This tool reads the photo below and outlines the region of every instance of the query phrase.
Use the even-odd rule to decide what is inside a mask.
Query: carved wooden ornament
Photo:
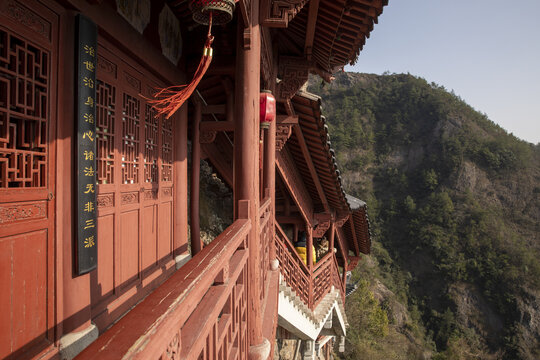
[[[292,125],[288,124],[284,125],[277,125],[276,130],[276,151],[281,151],[292,133]]]
[[[308,1],[306,0],[266,0],[261,3],[261,21],[262,25],[270,27],[285,28],[287,27],[289,22],[299,13]]]
[[[211,130],[207,130],[205,131],[201,131],[199,139],[199,142],[202,143],[206,144],[211,143],[215,140],[217,133],[216,131]]]
[[[309,73],[309,63],[305,58],[297,57],[281,56],[279,59],[279,69],[278,73],[281,81],[278,85],[278,95],[281,101],[292,98],[301,87],[307,82]]]

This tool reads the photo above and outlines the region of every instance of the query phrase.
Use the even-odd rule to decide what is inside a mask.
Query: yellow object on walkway
[[[295,248],[298,254],[305,264],[307,265],[307,257],[306,246],[295,246]],[[314,266],[316,262],[316,254],[315,249],[312,245],[313,261]]]

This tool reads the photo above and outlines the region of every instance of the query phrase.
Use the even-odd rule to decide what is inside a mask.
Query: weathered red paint
[[[192,129],[192,139],[191,186],[191,198],[190,205],[191,209],[190,213],[191,219],[191,250],[193,255],[197,254],[202,248],[202,242],[200,236],[200,215],[199,211],[200,187],[200,162],[201,158],[200,131],[199,127],[201,122],[202,114],[202,105],[200,99],[196,98],[194,99],[195,111]]]
[[[57,239],[55,235],[56,225],[56,195],[57,113],[55,105],[57,88],[60,45],[58,41],[59,22],[57,5],[51,9],[35,1],[7,3],[3,0],[0,4],[0,27],[3,52],[0,61],[0,111],[6,131],[2,135],[0,154],[3,160],[0,182],[0,304],[2,311],[0,318],[0,357],[27,352],[34,355],[46,350],[54,340],[56,284],[57,279],[56,262]],[[34,19],[36,26],[24,26],[27,19]],[[39,25],[46,26],[47,31],[40,30]]]
[[[174,270],[173,245],[174,163],[174,145],[173,136],[176,119],[156,118],[153,110],[139,94],[150,96],[154,88],[163,84],[130,59],[114,46],[100,37],[97,56],[102,65],[97,67],[96,125],[99,138],[97,156],[98,168],[97,203],[98,215],[98,269],[92,276],[92,319],[102,330],[147,293]]]
[[[173,213],[174,219],[174,251],[176,256],[187,253],[188,231],[188,168],[187,166],[188,162],[187,158],[188,154],[187,146],[188,136],[188,114],[187,103],[179,110],[178,121],[175,127],[175,134],[174,138],[176,141],[175,147],[174,174],[174,205]]]
[[[258,1],[252,1],[251,6],[250,46],[247,50],[244,44],[244,27],[242,21],[238,21],[236,79],[235,98],[236,98],[235,119],[234,174],[234,199],[236,216],[238,216],[238,210],[237,205],[240,200],[250,199],[249,214],[252,225],[249,237],[248,246],[249,250],[248,273],[249,282],[248,287],[248,337],[250,346],[255,346],[263,343],[261,316],[261,303],[258,292],[261,287],[260,260],[259,247],[260,249],[258,220],[259,204],[259,178],[258,174],[259,144],[259,101],[260,79],[260,33],[258,23]]]
[[[0,341],[0,357],[55,357],[61,336],[86,329],[93,321],[103,331],[146,295],[150,296],[109,330],[81,356],[92,358],[149,358],[170,357],[245,358],[265,349],[266,339],[273,339],[277,322],[277,270],[270,271],[271,260],[280,259],[280,270],[307,304],[314,308],[332,285],[345,291],[334,253],[329,254],[314,267],[304,265],[276,222],[275,177],[276,121],[264,133],[262,177],[258,175],[259,104],[261,74],[267,87],[275,91],[275,78],[278,70],[279,46],[272,46],[272,33],[266,29],[262,55],[258,1],[239,1],[237,39],[228,39],[238,50],[220,63],[218,57],[208,73],[223,84],[226,94],[209,106],[222,117],[208,127],[230,134],[224,141],[234,140],[234,169],[230,166],[232,146],[223,151],[223,143],[205,144],[206,156],[219,163],[215,167],[234,188],[235,223],[175,274],[174,256],[187,253],[188,208],[187,173],[188,106],[184,106],[170,124],[150,116],[142,95],[151,97],[150,88],[185,83],[184,63],[174,67],[160,52],[156,11],[165,1],[152,2],[151,23],[141,36],[118,13],[113,1],[63,0],[0,0],[0,30],[18,39],[20,53],[31,52],[47,57],[47,65],[40,69],[41,77],[47,76],[43,100],[48,111],[44,122],[46,138],[36,156],[43,160],[23,187],[5,187],[6,176],[0,186],[0,308],[5,309],[0,320]],[[98,270],[80,277],[73,277],[73,138],[73,18],[80,11],[99,26],[98,75],[101,140],[98,222]],[[302,135],[301,131],[289,132],[280,137],[279,169],[284,190],[291,194],[280,206],[280,217],[290,219],[296,230],[305,229],[313,242],[314,203],[287,147],[283,147],[288,138]],[[0,115],[21,112],[24,106],[6,100],[10,75],[0,77]],[[324,199],[327,188],[316,182],[320,172],[320,155],[313,155],[311,166],[306,156],[319,198]],[[292,68],[279,90],[294,90],[291,81],[308,73],[305,67]],[[332,225],[331,244],[336,232],[342,259],[346,257],[349,246],[342,230]],[[315,15],[309,15],[308,37],[313,37]],[[291,118],[294,105],[287,99],[281,99]],[[307,147],[314,130],[307,130],[303,152]],[[292,19],[297,12],[286,6],[284,13]],[[360,252],[370,243],[362,236]],[[41,60],[36,56],[24,65],[36,64]],[[0,74],[16,67],[2,66]],[[3,159],[10,150],[0,149]],[[129,121],[129,130],[121,128]],[[27,76],[38,87],[43,86]],[[162,286],[156,287],[174,273]]]
[[[235,222],[161,286],[100,337],[93,344],[76,358],[80,360],[89,359],[111,360],[125,357],[132,359],[174,358],[172,354],[180,358],[197,359],[201,355],[205,358],[216,359],[220,353],[220,359],[235,358],[232,353],[237,352],[241,358],[246,358],[247,350],[247,290],[247,237],[251,226],[248,219],[240,219]],[[228,267],[228,282],[221,284],[213,281]]]

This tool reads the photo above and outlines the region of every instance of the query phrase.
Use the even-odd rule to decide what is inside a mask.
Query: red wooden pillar
[[[344,257],[343,273],[343,277],[342,282],[344,287],[346,287],[347,274],[347,270],[348,262],[347,257]]]
[[[267,359],[271,347],[269,341],[263,337],[262,328],[262,312],[259,292],[261,287],[259,223],[259,175],[258,171],[259,151],[259,104],[260,82],[260,31],[258,23],[258,1],[252,1],[250,18],[251,17],[250,40],[248,46],[244,46],[244,26],[242,17],[238,17],[237,52],[235,98],[234,180],[234,194],[235,218],[238,218],[238,205],[240,200],[249,200],[249,216],[251,223],[251,228],[248,240],[249,255],[248,266],[248,325],[249,359]]]
[[[307,264],[309,271],[310,276],[309,289],[309,307],[312,308],[313,302],[313,246],[313,230],[311,226],[307,226],[306,232],[307,238],[306,244],[307,260]]]
[[[63,314],[64,318],[62,331],[64,335],[68,333],[81,331],[88,328],[91,324],[90,291],[90,275],[88,274],[73,278],[71,269],[74,267],[71,262],[73,255],[71,244],[65,244],[63,256],[65,261],[64,262],[63,303]]]
[[[330,232],[329,247],[329,251],[333,253],[334,253],[335,234],[335,222],[333,221],[331,221]]]
[[[314,262],[313,253],[313,230],[311,226],[307,226],[307,242],[306,246],[307,256],[307,264],[310,271],[310,275],[313,270],[313,260]]]
[[[192,160],[191,183],[191,191],[190,195],[191,199],[190,204],[191,214],[190,212],[191,220],[191,251],[193,256],[202,250],[202,245],[200,237],[199,205],[200,175],[200,165],[201,149],[199,139],[200,132],[199,127],[202,116],[202,105],[198,98],[194,101],[195,109],[192,138]]]
[[[275,158],[276,154],[275,150],[276,144],[276,122],[272,121],[268,129],[264,148],[264,189],[268,189],[271,197],[271,214],[270,225],[271,233],[269,242],[270,246],[270,258],[272,261],[275,257],[275,248],[273,239],[275,232],[274,220],[275,218]]]
[[[175,198],[174,217],[174,254],[178,262],[180,258],[187,250],[187,239],[188,235],[187,231],[188,227],[188,160],[187,158],[188,154],[187,144],[188,136],[188,124],[187,103],[179,111],[178,121],[175,125],[175,147],[174,145],[176,159],[174,165],[174,174],[175,178],[174,183]]]

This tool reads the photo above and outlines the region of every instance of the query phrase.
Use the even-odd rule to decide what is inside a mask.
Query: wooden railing
[[[328,292],[330,292],[332,283],[333,259],[333,253],[328,253],[318,262],[313,274],[313,294],[312,298],[313,304],[315,308]]]
[[[101,336],[78,356],[79,360],[94,359],[241,359],[248,357],[248,336],[247,332],[248,310],[248,238],[251,225],[248,218],[237,220],[191,260]],[[335,255],[331,252],[317,263],[312,274],[297,253],[293,245],[281,228],[274,220],[270,196],[266,197],[259,208],[260,264],[263,279],[259,294],[264,301],[270,297],[268,291],[270,259],[278,258],[280,271],[286,282],[310,308],[314,309],[334,285],[344,294],[344,288],[339,275]]]
[[[333,285],[340,292],[343,300],[345,295],[345,288],[339,274],[336,256],[333,252],[329,252],[321,259],[316,263],[312,274],[299,256],[294,247],[283,231],[280,226],[276,223],[276,232],[275,236],[276,256],[279,261],[279,265],[280,271],[288,286],[292,288],[301,299],[313,310],[330,291]]]
[[[273,227],[273,220],[271,202],[271,197],[267,196],[262,202],[259,211],[259,223],[260,255],[259,257],[260,261],[260,268],[262,279],[261,283],[260,296],[261,304],[266,296],[266,286],[267,282],[270,258],[270,252],[271,240],[273,237],[272,231]]]
[[[305,304],[310,304],[310,277],[309,270],[297,253],[293,245],[287,237],[277,222],[275,225],[276,229],[275,238],[276,256],[279,261],[279,266],[280,272],[288,286],[292,288]]]
[[[248,219],[238,219],[182,268],[87,348],[77,359],[214,359],[228,359],[247,358],[248,347],[247,332],[247,261],[248,257],[247,242],[248,234],[251,227]]]
[[[341,277],[339,273],[339,269],[336,256],[334,254],[332,257],[333,261],[332,262],[332,284],[335,288],[340,290],[341,295],[343,304],[345,304],[346,288],[346,284],[343,282]]]

